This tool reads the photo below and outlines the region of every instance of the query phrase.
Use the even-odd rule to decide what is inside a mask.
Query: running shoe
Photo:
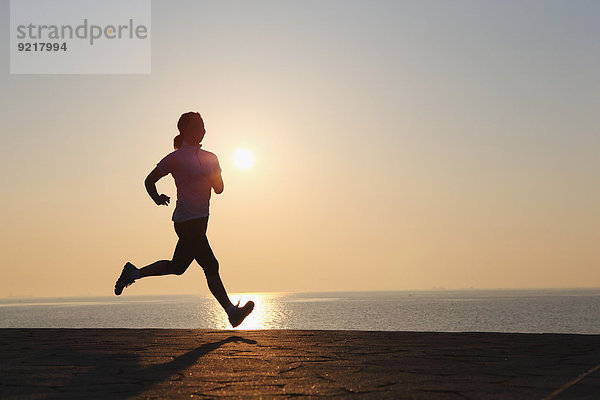
[[[254,307],[254,301],[248,301],[243,307],[239,307],[239,303],[235,307],[229,315],[229,322],[231,323],[232,327],[236,327],[241,324],[246,317],[251,313]]]
[[[123,268],[122,272],[115,285],[114,291],[117,296],[121,294],[124,288],[129,286],[134,283],[135,279],[134,278],[134,272],[137,268],[128,261]]]

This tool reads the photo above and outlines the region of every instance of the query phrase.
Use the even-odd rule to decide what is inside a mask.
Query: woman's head
[[[205,134],[204,121],[198,112],[188,112],[181,115],[176,126],[181,133],[174,138],[174,148],[177,149],[182,146],[183,140],[189,143],[195,145],[201,142]]]

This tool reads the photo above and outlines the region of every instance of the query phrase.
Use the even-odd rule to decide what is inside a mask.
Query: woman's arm
[[[169,196],[162,194],[158,194],[155,184],[159,180],[164,176],[156,166],[149,174],[146,178],[144,182],[147,191],[150,196],[154,202],[158,205],[168,205],[170,200]]]
[[[211,186],[216,194],[221,194],[224,189],[224,185],[221,173],[222,171],[217,157],[213,153],[213,173],[209,180]]]
[[[220,194],[222,193],[224,189],[224,185],[222,177],[220,173],[218,173],[213,176],[210,183],[212,187],[216,194]]]

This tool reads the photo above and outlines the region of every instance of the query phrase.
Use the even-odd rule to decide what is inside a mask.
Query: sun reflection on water
[[[274,329],[281,328],[283,320],[285,319],[285,312],[283,303],[277,300],[285,294],[283,293],[237,293],[230,296],[232,300],[235,299],[235,303],[240,299],[240,306],[242,306],[248,301],[252,300],[255,304],[253,312],[245,319],[243,323],[234,329],[250,330],[263,329]]]
[[[194,304],[196,312],[189,314],[185,326],[191,326],[197,328],[227,330],[296,329],[346,329],[375,328],[380,330],[388,324],[394,324],[395,313],[397,303],[386,299],[373,307],[373,295],[351,295],[336,293],[281,293],[246,292],[230,294],[230,298],[233,303],[242,306],[251,300],[256,304],[253,311],[237,328],[231,328],[225,312],[214,298],[207,296]]]

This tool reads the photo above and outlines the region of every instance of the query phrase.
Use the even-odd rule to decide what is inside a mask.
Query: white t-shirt
[[[201,145],[193,146],[184,141],[181,147],[164,157],[157,165],[163,177],[171,172],[177,188],[177,202],[172,218],[173,222],[180,222],[209,215],[209,203],[211,195],[211,187],[210,180],[222,173],[216,154],[200,149]]]

